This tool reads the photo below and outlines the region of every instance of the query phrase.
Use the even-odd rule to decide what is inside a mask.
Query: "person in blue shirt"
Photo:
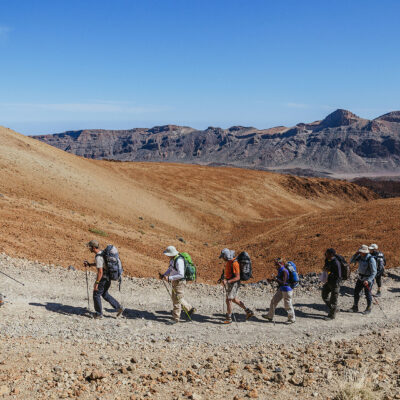
[[[358,257],[353,256],[351,262],[358,262],[358,277],[355,288],[354,295],[354,304],[352,308],[352,312],[358,312],[358,305],[361,291],[364,290],[367,302],[367,307],[363,314],[368,314],[371,312],[372,304],[372,288],[377,271],[376,262],[375,258],[371,256],[370,251],[367,245],[362,245],[358,251]]]
[[[285,266],[285,262],[280,258],[274,260],[274,263],[277,270],[277,275],[275,279],[278,284],[278,289],[277,291],[271,300],[268,314],[261,316],[270,321],[272,321],[274,316],[276,307],[283,298],[284,301],[284,307],[288,314],[288,318],[287,323],[291,324],[295,322],[295,314],[293,306],[292,301],[293,290],[289,283],[289,272]]]

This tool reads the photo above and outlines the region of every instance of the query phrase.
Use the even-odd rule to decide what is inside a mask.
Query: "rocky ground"
[[[86,280],[84,272],[12,258],[4,254],[0,258],[0,270],[23,282],[24,287],[0,274],[0,291],[6,301],[0,309],[0,396],[5,399],[53,399],[66,398],[99,399],[237,399],[253,398],[266,399],[308,398],[327,399],[400,399],[400,359],[398,297],[400,290],[400,270],[391,269],[384,281],[385,289],[383,297],[379,299],[382,309],[375,305],[370,316],[341,312],[335,321],[325,321],[326,311],[320,299],[320,285],[316,276],[306,276],[304,285],[296,291],[295,304],[297,323],[287,326],[285,313],[279,309],[275,324],[263,320],[260,315],[267,309],[274,288],[266,282],[243,287],[240,296],[257,314],[252,320],[245,322],[243,313],[236,309],[237,323],[227,326],[221,324],[223,303],[222,288],[203,284],[188,284],[187,297],[198,310],[192,321],[170,326],[170,301],[162,282],[150,279],[126,278],[120,291],[114,286],[111,291],[127,307],[124,317],[117,319],[106,304],[105,319],[93,320],[87,310]],[[348,309],[352,304],[352,282],[345,282],[340,299],[341,308]],[[89,278],[91,287],[94,281],[93,271]]]

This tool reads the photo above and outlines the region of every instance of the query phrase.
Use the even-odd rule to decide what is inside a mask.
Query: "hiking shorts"
[[[233,283],[227,283],[226,286],[226,293],[227,299],[231,300],[237,297],[238,292],[240,287],[240,283],[241,282],[237,281]]]

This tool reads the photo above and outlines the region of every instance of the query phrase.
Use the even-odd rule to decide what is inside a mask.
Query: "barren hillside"
[[[347,182],[312,178],[308,179],[241,169],[153,163],[123,163],[89,160],[64,152],[39,141],[24,136],[2,127],[0,133],[0,239],[0,251],[54,264],[79,266],[84,259],[91,257],[83,245],[94,236],[103,244],[110,242],[119,246],[126,271],[137,276],[153,276],[165,267],[166,261],[161,251],[170,243],[190,252],[198,265],[200,279],[210,281],[219,275],[220,268],[217,257],[221,248],[227,245],[237,250],[248,249],[254,258],[256,278],[263,278],[270,269],[269,260],[278,255],[294,258],[303,273],[320,266],[319,256],[326,245],[346,244],[345,250],[350,251],[363,241],[378,241],[393,250],[397,244],[391,230],[383,229],[376,235],[376,224],[372,218],[363,219],[363,233],[360,237],[359,219],[366,213],[378,213],[382,226],[391,226],[391,217],[398,209],[398,200],[372,201],[377,196],[367,189]],[[341,228],[335,220],[336,214],[342,216]]]

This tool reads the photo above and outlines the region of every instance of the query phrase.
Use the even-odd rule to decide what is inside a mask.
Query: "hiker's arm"
[[[240,280],[240,273],[236,273],[233,278],[232,278],[228,280],[227,279],[227,283],[231,284]]]
[[[351,258],[350,260],[350,264],[356,263],[359,259],[360,257],[359,253],[355,253]]]
[[[276,276],[276,281],[281,285],[285,285],[287,281],[288,277],[287,271],[285,270],[283,270],[282,273],[282,279],[280,279],[280,274],[278,274],[277,278]]]
[[[182,257],[181,257],[176,260],[176,266],[177,274],[173,275],[170,275],[168,280],[170,281],[179,280],[184,278],[184,271],[185,265],[184,261]]]
[[[372,256],[369,260],[371,274],[370,275],[367,279],[370,284],[370,286],[373,282],[376,276],[377,272],[377,268],[375,259]]]
[[[96,280],[94,285],[94,289],[95,291],[98,290],[98,283],[99,283],[103,276],[103,268],[97,268],[97,275]]]

